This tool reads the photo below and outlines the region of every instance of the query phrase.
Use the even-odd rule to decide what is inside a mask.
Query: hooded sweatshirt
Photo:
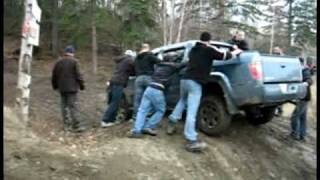
[[[136,58],[134,63],[135,67],[135,71],[137,76],[142,75],[147,75],[151,76],[153,74],[154,70],[154,65],[160,62],[160,61],[153,53],[149,52],[144,52],[139,54],[138,54]]]
[[[116,64],[116,68],[114,72],[110,81],[112,85],[113,84],[120,85],[126,87],[130,75],[133,75],[134,73],[133,57],[128,55],[123,55],[125,56],[118,57],[114,59],[114,60]]]
[[[207,45],[200,42],[197,42],[194,47],[190,50],[189,57],[189,61],[185,75],[184,74],[183,79],[190,79],[198,82],[199,83],[204,84],[208,81],[209,75],[210,72],[212,68],[213,60],[226,60],[232,58],[232,54],[229,52],[224,52],[213,46],[207,46]]]

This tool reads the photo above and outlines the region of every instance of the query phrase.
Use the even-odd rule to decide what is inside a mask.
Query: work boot
[[[207,149],[207,144],[205,142],[195,141],[188,141],[185,147],[187,151],[195,153],[199,153],[203,151],[206,147]]]
[[[146,128],[142,130],[143,135],[144,134],[147,134],[152,136],[156,136],[157,135],[157,131],[150,128]]]
[[[74,127],[72,130],[72,132],[79,133],[84,131],[87,129],[83,126],[79,126],[81,127]]]
[[[170,122],[171,121],[168,122],[167,133],[169,135],[173,135],[176,131],[176,123]]]

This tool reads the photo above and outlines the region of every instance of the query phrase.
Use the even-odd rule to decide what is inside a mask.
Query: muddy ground
[[[228,180],[266,180],[270,179],[285,180],[316,180],[316,85],[312,86],[313,98],[308,115],[308,136],[305,143],[286,139],[290,129],[289,117],[293,109],[292,105],[285,105],[285,112],[283,117],[275,118],[268,124],[258,127],[250,126],[243,117],[236,118],[227,132],[222,137],[208,137],[200,132],[200,138],[208,143],[208,150],[201,154],[193,154],[185,151],[183,147],[184,140],[182,135],[183,121],[179,125],[179,133],[173,136],[166,136],[165,131],[167,119],[163,120],[159,128],[160,134],[156,137],[146,137],[142,139],[128,139],[125,134],[132,126],[129,121],[106,129],[100,129],[99,124],[105,105],[105,82],[111,74],[113,65],[108,58],[100,58],[99,73],[95,77],[91,74],[90,64],[87,58],[80,58],[81,63],[87,83],[87,89],[80,93],[80,102],[81,116],[87,123],[89,130],[84,133],[78,134],[64,133],[62,129],[62,123],[59,106],[59,95],[51,89],[50,78],[53,60],[45,60],[41,58],[34,60],[32,65],[31,118],[26,128],[16,117],[12,107],[14,106],[17,65],[17,61],[13,59],[7,54],[4,59],[4,171],[5,179],[11,180],[20,179],[28,179],[32,180],[43,179],[71,180],[76,179],[91,180],[95,179],[118,180],[203,180],[207,179]]]

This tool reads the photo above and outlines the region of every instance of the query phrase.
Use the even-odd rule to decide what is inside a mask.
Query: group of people
[[[129,76],[134,75],[136,76],[134,87],[134,93],[133,127],[127,136],[131,138],[140,138],[146,135],[157,136],[156,128],[166,112],[166,106],[165,91],[170,86],[173,75],[185,67],[186,70],[180,81],[180,98],[174,109],[168,117],[167,135],[173,135],[176,131],[176,123],[181,120],[183,111],[186,110],[186,120],[184,128],[184,136],[187,141],[185,145],[186,150],[193,152],[201,152],[207,147],[206,143],[199,140],[196,130],[196,118],[202,94],[202,86],[207,83],[213,60],[228,60],[238,55],[243,51],[249,49],[248,44],[244,39],[244,31],[238,31],[234,37],[228,42],[233,45],[233,50],[225,52],[220,50],[214,46],[210,45],[211,36],[209,32],[204,32],[200,35],[200,39],[190,51],[188,55],[190,61],[182,63],[177,63],[175,54],[170,54],[166,56],[161,60],[151,52],[149,44],[143,44],[137,55],[131,50],[125,51],[124,55],[119,57],[114,58],[116,66],[111,79],[108,83],[108,106],[103,115],[100,126],[104,128],[112,126],[116,123],[117,112],[124,94],[124,89],[127,85]],[[53,70],[52,79],[52,85],[54,90],[59,90],[61,97],[61,106],[65,129],[79,132],[85,129],[79,120],[76,102],[78,89],[84,90],[85,88],[83,77],[80,71],[78,62],[74,57],[75,50],[71,45],[65,48],[64,57],[56,63]],[[306,113],[306,103],[300,103],[294,114],[295,119],[299,119],[302,111]],[[304,134],[298,134],[297,123],[293,123],[293,136],[304,136]],[[309,79],[304,81],[309,83]],[[147,115],[151,115],[148,119]],[[303,126],[299,124],[299,128]]]

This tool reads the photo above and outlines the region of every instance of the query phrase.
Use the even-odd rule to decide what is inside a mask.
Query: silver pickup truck
[[[220,134],[229,126],[233,116],[244,111],[249,122],[255,125],[263,124],[269,121],[273,118],[275,109],[278,105],[304,97],[306,93],[306,86],[302,81],[302,67],[298,58],[289,56],[264,55],[256,51],[245,51],[235,58],[227,61],[214,61],[209,82],[203,86],[203,95],[201,104],[198,113],[197,125],[200,130],[209,135],[216,135]],[[188,61],[188,53],[197,41],[193,40],[156,48],[152,52],[161,59],[172,51],[179,55],[175,62],[181,62]],[[174,108],[179,98],[179,82],[184,71],[184,69],[174,77],[170,86],[166,91],[167,109],[170,110]],[[122,119],[128,117],[132,108],[134,91],[134,83],[135,77],[130,77],[128,88],[126,88],[125,95],[118,118]],[[224,51],[231,50],[232,46],[226,43],[213,41],[211,44]]]

